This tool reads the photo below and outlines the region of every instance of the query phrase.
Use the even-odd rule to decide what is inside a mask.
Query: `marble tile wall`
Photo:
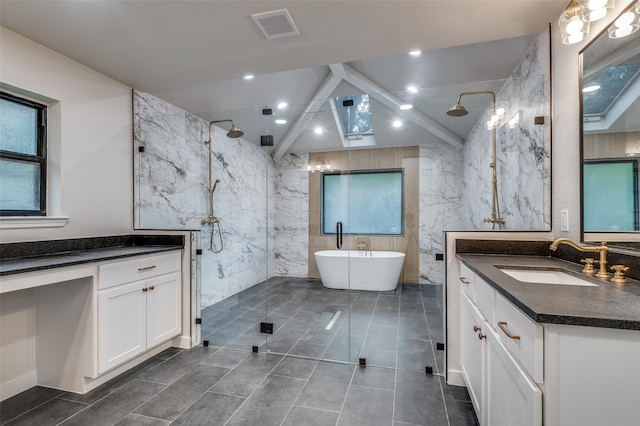
[[[499,203],[502,216],[507,220],[503,229],[514,230],[549,230],[551,222],[550,179],[551,141],[550,118],[550,74],[549,33],[540,34],[500,91],[496,95],[497,102],[507,101],[507,109],[505,117],[497,131],[497,166]],[[464,229],[492,229],[492,224],[483,222],[491,213],[491,188],[492,172],[489,166],[491,162],[491,131],[486,129],[486,123],[490,118],[490,106],[465,141],[463,170],[465,217]],[[507,121],[517,115],[518,122],[512,129],[508,126]],[[534,124],[537,116],[544,117],[544,124]]]
[[[276,174],[273,162],[267,152],[243,139],[230,139],[226,137],[227,130],[212,126],[213,148],[213,179],[221,179],[214,193],[214,213],[219,219],[224,248],[219,254],[209,250],[212,225],[201,225],[201,219],[208,217],[208,149],[204,142],[208,137],[208,123],[201,119],[148,94],[134,90],[134,166],[136,178],[134,208],[136,229],[179,229],[200,230],[203,253],[200,257],[201,285],[201,306],[205,307],[231,296],[265,279],[274,269],[274,232],[267,227],[274,222],[274,181]],[[219,236],[214,234],[214,247],[219,248]],[[144,145],[144,153],[137,149]]]
[[[465,216],[462,207],[462,194],[463,190],[462,177],[462,149],[443,144],[438,146],[420,145],[419,191],[420,195],[419,218],[419,245],[420,249],[419,270],[420,283],[443,283],[444,277],[444,262],[436,259],[436,254],[444,252],[444,235],[443,231],[462,228]]]
[[[306,277],[308,273],[308,254],[309,234],[308,230],[309,186],[307,166],[308,154],[287,154],[275,165],[274,212],[274,233],[275,275],[281,276]]]

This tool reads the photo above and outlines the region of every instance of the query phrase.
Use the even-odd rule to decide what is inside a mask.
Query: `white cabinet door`
[[[116,287],[98,293],[98,372],[102,373],[141,353],[146,350],[146,324],[147,320],[145,282],[135,282],[130,284]]]
[[[467,385],[467,388],[481,425],[486,423],[483,420],[484,408],[483,395],[485,394],[484,385],[484,380],[486,344],[485,331],[486,324],[481,314],[465,293],[461,293],[461,353],[460,358],[462,374]]]
[[[492,330],[487,327],[487,411],[486,415],[487,425],[496,426],[542,425],[542,392],[524,370],[507,351],[500,341],[498,335]]]
[[[147,348],[150,348],[166,341],[180,334],[181,330],[180,303],[181,299],[180,294],[180,274],[173,273],[155,278],[147,282],[148,289],[147,294]]]

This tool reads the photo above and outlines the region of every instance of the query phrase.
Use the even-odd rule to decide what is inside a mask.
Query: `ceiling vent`
[[[298,35],[300,35],[289,13],[286,9],[250,15],[256,24],[268,40],[274,39]]]

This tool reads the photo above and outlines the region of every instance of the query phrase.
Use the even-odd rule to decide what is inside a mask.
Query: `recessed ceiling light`
[[[406,90],[412,93],[417,93],[418,90],[416,86],[410,85],[411,86],[407,86]]]
[[[599,89],[601,87],[598,85],[593,85],[591,86],[590,86],[583,88],[583,93],[587,93],[595,91]]]
[[[314,129],[314,133],[319,135],[324,133],[324,129],[321,127],[315,127]]]
[[[417,49],[409,52],[410,55],[416,57],[421,56],[422,54],[422,50]]]
[[[277,124],[285,124],[288,122],[284,119],[276,119],[274,122]]]
[[[244,76],[243,79],[246,80],[252,80],[254,77],[254,75],[250,74],[248,74]]]
[[[413,105],[409,104],[404,104],[399,106],[399,108],[402,110],[408,110],[413,108]]]
[[[285,102],[280,102],[279,104],[278,102],[277,108],[279,109],[283,109],[287,107],[289,105]]]
[[[400,120],[396,120],[394,121],[393,121],[392,125],[397,128],[402,126],[402,122]]]

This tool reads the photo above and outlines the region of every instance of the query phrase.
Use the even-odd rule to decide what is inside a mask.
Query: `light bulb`
[[[413,105],[409,104],[404,104],[399,106],[399,108],[402,110],[409,110],[413,108]]]
[[[280,102],[279,104],[278,102],[277,108],[279,109],[283,109],[287,107],[289,105],[285,102]]]
[[[608,0],[589,0],[587,5],[589,9],[594,10],[605,8],[606,5]]]
[[[402,126],[402,122],[400,120],[396,120],[391,124],[394,125],[392,126],[397,128]]]
[[[415,86],[407,86],[406,90],[412,93],[417,93],[418,90],[417,89]]]
[[[420,56],[422,55],[422,51],[418,49],[417,49],[409,52],[410,55],[416,57]]]
[[[621,38],[629,35],[637,30],[638,26],[636,25],[628,25],[617,28],[616,30],[615,30],[613,38]]]
[[[582,29],[584,25],[584,23],[580,18],[579,16],[572,16],[574,17],[570,18],[566,25],[566,32],[571,35],[579,33]]]
[[[618,27],[623,27],[628,26],[634,21],[635,15],[632,11],[628,11],[623,14],[615,21],[614,25]]]
[[[496,109],[496,116],[500,117],[504,116],[505,112],[506,112],[505,109],[506,108],[500,107]]]
[[[314,129],[314,133],[319,135],[323,133],[324,132],[323,128],[319,127],[317,127]]]
[[[577,43],[583,40],[584,36],[584,33],[580,32],[581,33],[574,34],[570,34],[568,38],[567,37],[568,44],[572,44]]]
[[[589,12],[587,16],[587,19],[592,22],[599,20],[605,17],[607,12],[607,8],[602,8],[598,9],[595,9]]]
[[[273,121],[277,124],[285,124],[288,122],[284,119],[277,119]]]

